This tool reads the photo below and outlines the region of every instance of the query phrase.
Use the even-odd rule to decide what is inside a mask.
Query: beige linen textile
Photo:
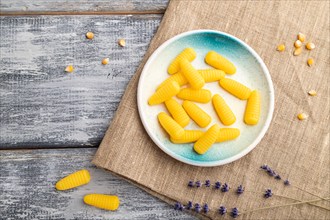
[[[238,207],[240,211],[266,206],[295,202],[296,201],[275,196],[267,200],[262,197],[262,192],[269,187],[277,194],[292,197],[298,200],[305,200],[318,198],[297,189],[296,186],[314,193],[320,196],[329,197],[329,173],[330,169],[329,154],[329,54],[329,1],[181,1],[175,0],[170,2],[161,24],[151,43],[143,61],[129,84],[114,118],[95,156],[93,163],[127,179],[168,202],[179,201],[186,204],[188,200],[200,203],[208,203],[212,211],[207,216],[211,218],[229,219],[229,216],[223,217],[216,213],[219,206],[224,204],[227,208]],[[153,51],[165,41],[180,33],[195,29],[213,29],[229,33],[243,40],[256,50],[269,68],[275,88],[275,110],[271,125],[266,135],[254,150],[238,161],[220,167],[206,168],[196,167],[184,164],[169,157],[154,144],[143,128],[137,111],[136,95],[138,80],[144,64]],[[240,215],[241,219],[330,219],[329,212],[306,204]],[[189,189],[186,185],[188,180],[206,180],[228,182],[232,188],[227,194],[210,189]],[[316,48],[312,51],[303,50],[302,54],[296,57],[292,56],[293,44],[299,31],[305,33],[308,39],[316,43]],[[274,180],[258,169],[264,162],[279,172],[282,177],[291,179],[292,186],[286,188],[281,181]],[[246,192],[239,197],[234,192],[239,183],[246,187],[246,191],[257,191],[261,193]],[[296,115],[301,112],[307,113],[310,117],[304,121],[297,120]],[[280,53],[276,51],[276,46],[284,42],[287,48],[285,52]],[[315,58],[315,65],[309,68],[306,63],[308,57]],[[316,97],[308,96],[307,91],[314,89],[319,93]],[[320,202],[316,204],[330,207],[330,202]]]

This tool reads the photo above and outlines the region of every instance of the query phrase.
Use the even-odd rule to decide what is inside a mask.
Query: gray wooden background
[[[173,207],[151,196],[143,191],[106,171],[96,168],[90,162],[116,110],[125,89],[141,60],[160,22],[167,5],[168,0],[113,0],[109,1],[39,0],[34,1],[22,0],[1,0],[0,5],[0,99],[0,219],[190,219],[195,218],[186,213],[175,211]],[[82,168],[86,168],[91,171],[92,179],[90,184],[65,192],[59,192],[54,189],[54,185],[59,178]],[[117,212],[103,211],[83,204],[82,197],[88,193],[105,193],[118,195],[121,200],[121,206]],[[89,31],[95,32],[95,40],[87,40],[84,34]],[[71,64],[75,67],[74,73],[64,73],[65,67]],[[123,48],[116,43],[121,38],[126,39],[127,46]],[[110,57],[109,65],[101,65],[101,59]]]

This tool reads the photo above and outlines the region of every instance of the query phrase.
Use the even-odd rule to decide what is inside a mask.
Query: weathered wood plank
[[[0,213],[1,219],[124,219],[194,219],[194,217],[184,212],[175,211],[171,206],[159,200],[121,179],[112,175],[108,172],[94,167],[90,162],[95,152],[95,149],[84,149],[42,150],[32,150],[0,151]],[[84,195],[89,193],[101,193],[118,195],[121,201],[121,207],[115,212],[104,211],[83,204],[82,199]],[[54,185],[57,180],[70,173],[85,168],[89,170],[92,178],[89,184],[69,191],[61,192],[55,190]]]
[[[128,82],[142,59],[147,47],[161,20],[161,15],[136,15],[134,16],[47,16],[25,17],[0,17],[0,52],[1,56],[0,65],[0,149],[9,148],[68,147],[98,146],[115,111]],[[65,66],[73,63],[75,69],[74,73],[64,73]],[[87,40],[84,34],[88,31],[92,31],[96,34],[94,40]],[[126,39],[127,46],[122,48],[116,43],[120,37]],[[109,65],[101,65],[101,60],[106,57],[110,57]]]
[[[78,1],[74,0],[38,0],[34,1],[24,0],[1,0],[0,5],[1,12],[0,13],[4,15],[9,14],[35,14],[78,13],[82,13],[87,12],[92,13],[127,12],[125,13],[134,12],[132,13],[141,12],[146,12],[159,13],[164,12],[168,4],[169,0],[113,0],[109,1],[99,0],[92,1],[86,0],[82,0]]]

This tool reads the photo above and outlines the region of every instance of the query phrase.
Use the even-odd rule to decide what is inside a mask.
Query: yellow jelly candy
[[[185,89],[181,89],[179,93],[178,92],[177,97],[184,100],[188,100],[203,103],[208,103],[211,99],[211,93],[209,90],[201,89],[197,90],[189,88],[183,88]]]
[[[172,98],[166,101],[165,100],[165,105],[169,112],[172,116],[175,121],[181,126],[184,127],[188,125],[190,121],[190,119],[189,117],[183,108],[181,104],[180,104],[174,99]]]
[[[184,134],[184,129],[173,119],[170,116],[163,112],[162,112],[158,114],[158,119],[161,125],[170,136],[176,139],[180,139]]]
[[[236,128],[221,128],[219,132],[218,138],[217,138],[216,142],[222,142],[232,140],[236,138],[240,135],[240,130]]]
[[[174,81],[178,82],[179,85],[182,86],[188,83],[188,82],[184,76],[181,72],[177,72],[179,73],[173,74],[173,75],[169,77],[160,84],[157,88],[157,90],[161,87],[169,82]]]
[[[219,95],[217,94],[213,96],[212,101],[213,105],[218,116],[220,120],[223,124],[228,126],[229,125],[233,124],[236,120],[236,118],[234,114],[230,108],[226,103],[225,100]]]
[[[180,69],[179,62],[184,59],[190,61],[190,62],[194,60],[196,57],[196,53],[193,48],[186,48],[172,61],[168,68],[168,73],[171,74],[177,73]]]
[[[181,138],[177,139],[175,139],[171,137],[170,139],[172,143],[178,144],[185,143],[189,143],[196,142],[204,133],[204,132],[197,130],[185,130],[184,134]]]
[[[180,91],[180,87],[178,83],[175,80],[164,85],[160,88],[149,98],[148,103],[150,105],[156,105],[166,101],[174,96]]]
[[[56,187],[57,190],[66,190],[74,188],[85,184],[89,183],[90,179],[90,175],[88,171],[84,169],[71,174],[63,178],[57,182],[55,187]]]
[[[205,82],[211,82],[218,81],[223,78],[225,77],[225,72],[221,70],[213,69],[205,69],[201,70],[198,70],[198,73],[203,77]]]
[[[180,61],[180,65],[181,71],[188,82],[193,89],[199,89],[203,87],[205,83],[204,79],[192,65],[188,60],[184,59]]]
[[[211,66],[217,69],[223,70],[225,73],[229,74],[233,74],[236,72],[236,68],[232,62],[231,62],[227,59],[214,51],[209,51],[206,56],[205,58],[205,62]]]
[[[260,115],[260,104],[261,106],[260,96],[259,92],[256,90],[254,90],[248,99],[244,116],[244,120],[246,124],[250,125],[254,125],[258,123]]]
[[[193,121],[195,121],[199,126],[203,128],[207,126],[208,126],[211,121],[211,117],[204,111],[202,109],[192,102],[186,100],[183,102],[183,106],[187,113]]]
[[[194,150],[199,154],[203,154],[207,152],[211,146],[215,143],[219,135],[220,127],[216,124],[214,125],[206,131],[194,145]]]
[[[221,79],[219,83],[221,87],[233,95],[242,100],[244,100],[248,99],[251,93],[251,91],[249,88],[242,84],[234,80],[226,78],[222,79]]]
[[[120,201],[118,197],[113,195],[95,194],[87,194],[89,195],[85,195],[83,201],[87,204],[101,209],[110,210],[112,211],[117,210],[120,204]]]

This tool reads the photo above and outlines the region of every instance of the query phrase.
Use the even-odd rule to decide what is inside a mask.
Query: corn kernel
[[[295,49],[296,48],[300,48],[302,46],[302,42],[300,40],[296,40],[294,44]]]
[[[306,49],[311,50],[315,49],[315,44],[311,42],[310,42],[306,44]]]
[[[65,177],[58,181],[55,186],[57,190],[66,190],[70,189],[86,184],[90,181],[90,175],[88,171],[89,170],[80,170]]]
[[[118,43],[121,47],[125,47],[126,45],[126,43],[124,39],[120,39],[119,38]]]
[[[307,93],[311,96],[316,96],[317,94],[317,92],[315,90],[311,90]]]
[[[94,37],[94,33],[92,32],[87,32],[86,34],[86,38],[89,39],[93,39]]]
[[[307,61],[308,66],[311,67],[314,63],[314,59],[313,58],[309,58]]]
[[[109,210],[113,211],[118,209],[119,205],[120,205],[120,201],[118,197],[113,195],[95,194],[87,194],[89,195],[85,195],[83,199],[86,204],[102,209]]]
[[[105,65],[109,63],[109,58],[105,58],[102,60],[102,64]]]
[[[299,33],[297,36],[297,39],[301,41],[302,42],[304,42],[306,37],[305,36],[303,33]]]
[[[302,48],[300,47],[301,48],[296,48],[293,53],[294,56],[297,56],[301,54],[302,52]]]
[[[282,52],[285,50],[285,45],[283,44],[281,44],[277,46],[277,51]]]
[[[297,115],[298,119],[300,120],[304,120],[308,118],[308,115],[304,113],[301,113]]]
[[[74,67],[71,65],[70,65],[66,67],[65,70],[65,71],[70,73],[74,71]]]

